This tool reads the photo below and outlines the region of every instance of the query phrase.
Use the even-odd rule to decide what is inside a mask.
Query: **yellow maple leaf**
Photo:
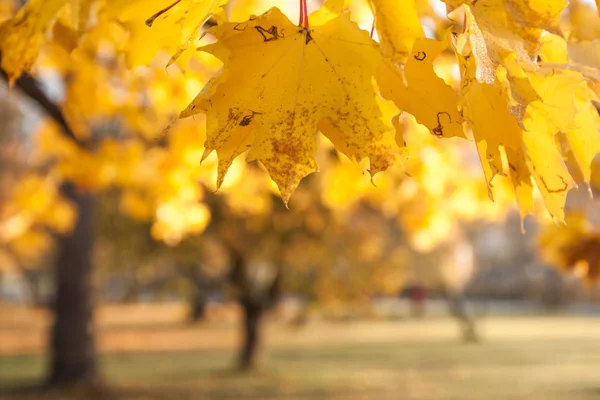
[[[532,60],[538,55],[540,29],[521,26],[511,19],[502,1],[494,0],[487,0],[462,7],[465,20],[465,32],[458,35],[457,46],[461,49],[469,48],[475,59],[475,63],[470,63],[475,70],[474,78],[490,85],[495,85],[497,73],[505,73],[509,85],[510,93],[506,95],[511,98],[511,113],[521,120],[527,104],[540,98],[527,78],[526,71],[534,68]]]
[[[384,122],[374,94],[372,79],[381,59],[377,44],[345,14],[313,29],[298,27],[277,9],[273,8],[263,15],[241,23],[227,23],[210,30],[219,42],[204,49],[226,62],[222,74],[210,81],[190,106],[180,116],[187,117],[199,113],[207,113],[207,128],[206,155],[216,149],[219,159],[218,186],[221,182],[233,159],[250,148],[249,158],[259,160],[279,187],[283,199],[286,203],[302,178],[317,170],[314,154],[316,150],[315,134],[318,127],[333,143],[337,149],[356,161],[369,157],[371,175],[400,163],[399,150],[395,142],[393,128]]]
[[[501,149],[505,149],[511,178],[520,208],[522,218],[532,211],[531,178],[535,180],[550,214],[558,221],[564,222],[564,206],[568,192],[575,184],[567,169],[562,156],[555,142],[554,136],[560,129],[572,126],[575,110],[572,106],[573,102],[572,89],[582,82],[568,74],[564,75],[559,72],[548,74],[531,74],[527,77],[535,84],[534,89],[542,94],[538,100],[531,101],[523,111],[521,124],[510,111],[512,97],[508,89],[510,84],[506,75],[498,74],[493,85],[479,81],[476,77],[477,58],[472,56],[473,47],[467,42],[465,46],[456,50],[462,76],[461,91],[461,109],[466,120],[472,131],[488,185],[488,195],[493,199],[492,182],[495,175],[504,175]],[[555,108],[560,109],[562,114],[550,115]],[[571,95],[564,96],[565,91]]]
[[[455,91],[435,74],[433,62],[446,46],[441,42],[430,39],[418,39],[414,45],[411,56],[407,60],[404,70],[405,84],[401,71],[389,62],[381,65],[377,72],[377,82],[383,97],[394,102],[397,107],[413,115],[419,123],[423,124],[435,135],[439,137],[464,137],[462,125],[462,119],[458,111],[458,99]]]
[[[533,186],[530,173],[525,159],[523,154],[510,148],[505,148],[508,164],[510,177],[514,188],[516,198],[520,213],[521,221],[521,228],[524,233],[524,220],[527,215],[535,213],[534,212]]]
[[[559,22],[562,10],[567,6],[567,0],[506,0],[506,7],[513,20],[522,25],[548,30],[550,32],[556,33],[560,32]]]
[[[370,0],[371,5],[375,16],[375,25],[384,55],[392,60],[395,64],[404,64],[408,58],[412,50],[413,45],[416,40],[425,37],[419,18],[416,5],[414,0],[406,0],[402,1],[394,0]]]
[[[199,35],[202,26],[210,16],[218,11],[227,1],[223,0],[136,0],[132,1],[108,0],[105,9],[106,16],[110,19],[115,19],[126,28],[130,35],[126,50],[126,61],[130,67],[149,64],[159,51],[165,51],[173,56],[167,65],[173,64]]]
[[[518,22],[513,18],[506,5],[506,0],[480,0],[476,1],[458,0],[444,0],[452,9],[463,4],[464,9],[469,25],[476,24],[492,61],[499,64],[508,53],[515,53],[520,64],[525,65],[532,65],[532,59],[537,55],[539,45],[538,41],[543,30],[536,28],[537,20],[523,19]],[[472,15],[473,21],[470,21]]]
[[[218,12],[220,7],[228,3],[228,0],[176,0],[169,6],[153,15],[145,21],[146,25],[155,29],[166,25],[167,30],[174,21],[180,28],[180,42],[176,44],[176,50],[169,62],[169,65],[176,61],[177,59],[189,46],[198,36],[202,26],[208,19],[212,15]]]
[[[14,18],[7,21],[0,26],[0,52],[2,56],[2,68],[7,72],[11,86],[23,72],[30,70],[36,60],[46,32],[62,7],[66,4],[68,0],[31,0],[20,9]]]
[[[549,34],[542,37],[540,41],[540,52],[539,56],[541,62],[549,62],[565,64],[569,62],[568,48],[568,44],[566,40],[557,35]]]
[[[548,71],[542,69],[537,72],[531,72],[527,74],[529,80],[539,95],[540,99],[529,104],[528,109],[539,108],[539,112],[546,115],[545,117],[551,125],[555,133],[559,131],[566,132],[573,129],[574,121],[577,111],[575,104],[575,93],[587,87],[585,80],[580,73],[572,71],[554,68]]]
[[[549,209],[563,207],[568,189],[576,186],[563,161],[563,157],[557,147],[555,135],[561,132],[565,133],[576,163],[585,181],[589,183],[591,175],[590,167],[595,155],[600,151],[600,138],[597,112],[590,101],[596,98],[593,92],[588,88],[586,79],[578,72],[553,68],[548,71],[542,69],[536,73],[529,73],[529,79],[542,99],[532,102],[527,108],[523,122],[525,129],[523,138],[532,162],[536,167],[531,170]],[[535,147],[541,149],[535,155],[529,147],[533,146],[531,141],[536,141]]]
[[[589,184],[591,179],[591,166],[595,157],[600,151],[600,118],[594,105],[590,102],[589,98],[593,93],[588,87],[580,87],[575,94],[575,100],[574,105],[576,109],[575,118],[571,129],[566,132],[566,136],[572,153],[585,182]]]
[[[546,119],[544,114],[539,113],[538,109],[529,109],[523,122],[525,127],[523,134],[523,143],[526,150],[526,159],[528,167],[544,200],[547,209],[555,221],[564,223],[564,208],[568,191],[576,185],[567,168],[563,158],[556,144],[554,136],[555,132],[551,123]]]
[[[521,147],[520,141],[521,131],[516,120],[509,112],[506,101],[499,86],[494,86],[481,82],[468,75],[463,75],[461,107],[467,124],[471,129],[474,137],[488,187],[488,195],[493,200],[492,181],[497,174],[503,174],[503,170],[500,146],[505,145],[513,147],[515,151],[520,151]],[[473,57],[466,59],[459,56],[462,65],[474,62]],[[461,71],[475,69],[462,66]]]
[[[565,163],[564,155],[557,143],[558,133],[564,133],[576,163],[585,180],[589,182],[591,161],[599,149],[598,127],[591,102],[594,96],[581,72],[569,69],[565,41],[557,35],[547,35],[545,40],[538,41],[538,32],[519,30],[504,35],[500,21],[504,21],[509,27],[515,24],[528,29],[550,28],[548,21],[535,21],[531,13],[544,13],[543,6],[534,1],[522,2],[519,7],[535,7],[518,17],[512,15],[509,9],[490,8],[499,4],[494,0],[472,3],[472,9],[464,5],[466,31],[456,35],[455,46],[462,78],[460,108],[473,133],[488,186],[490,197],[492,196],[492,180],[496,174],[504,174],[503,154],[508,162],[508,171],[514,187],[522,218],[534,208],[531,193],[533,179],[542,196],[546,207],[555,221],[564,222],[564,207],[568,191],[577,186]],[[539,53],[533,47],[541,44],[540,61],[549,63],[541,68],[532,64],[531,56]],[[560,1],[545,5],[553,8],[554,21],[560,5]],[[515,45],[507,41],[513,34],[521,37]]]
[[[309,17],[309,21],[311,26],[320,25],[324,24],[329,21],[339,16],[342,12],[345,7],[347,7],[349,0],[327,0],[319,9],[312,13]]]

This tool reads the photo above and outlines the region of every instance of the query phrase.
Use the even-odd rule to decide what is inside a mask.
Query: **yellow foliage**
[[[564,206],[568,190],[576,186],[564,162],[564,157],[556,143],[558,132],[571,132],[573,142],[578,150],[578,161],[586,179],[589,180],[589,164],[598,150],[598,125],[594,125],[589,108],[593,96],[582,74],[556,66],[526,72],[520,67],[528,68],[529,63],[519,61],[518,54],[507,48],[502,58],[495,54],[496,59],[502,65],[494,65],[493,53],[487,42],[487,52],[481,52],[480,27],[488,29],[492,28],[481,25],[474,10],[474,18],[467,12],[467,31],[456,39],[456,45],[462,79],[461,88],[462,112],[473,132],[491,197],[493,196],[492,180],[497,174],[504,175],[503,148],[507,157],[509,173],[514,185],[522,217],[532,211],[531,178],[535,181],[544,199],[546,207],[555,220],[560,222],[564,221]],[[565,46],[561,44],[560,39],[547,39],[540,56],[554,63],[565,61]],[[590,151],[583,154],[581,142],[586,142]],[[575,100],[578,96],[588,99],[579,102]]]
[[[395,64],[404,64],[413,50],[413,45],[415,41],[424,37],[424,33],[419,18],[416,5],[414,0],[369,0],[374,11],[375,24],[381,45],[383,55],[391,60]]]
[[[202,112],[207,113],[207,154],[216,149],[219,157],[218,187],[222,182],[226,171],[237,156],[249,149],[251,158],[260,161],[277,184],[286,203],[302,178],[318,169],[313,157],[316,149],[314,133],[318,126],[343,154],[358,162],[367,156],[370,160],[370,171],[372,175],[399,163],[399,153],[389,126],[381,118],[371,80],[380,60],[376,44],[345,15],[341,16],[311,30],[296,27],[276,8],[257,18],[243,23],[227,23],[213,29],[211,33],[219,39],[217,43],[204,49],[220,58],[226,64],[223,72],[209,83],[182,115],[186,117]],[[249,83],[243,86],[238,85],[240,80]]]
[[[539,238],[539,245],[542,253],[546,260],[565,270],[573,271],[577,275],[586,279],[591,282],[597,281],[600,276],[600,233],[593,226],[588,219],[584,212],[573,211],[567,217],[567,223],[566,227],[559,227],[552,225],[545,226]]]
[[[38,55],[40,48],[44,41],[44,36],[51,23],[56,17],[61,8],[67,4],[67,0],[32,0],[19,10],[15,17],[3,23],[0,27],[0,51],[2,55],[2,67],[7,73],[11,84],[25,71],[31,69]]]
[[[570,3],[568,18],[568,32],[570,40],[579,41],[589,41],[600,38],[600,14],[594,10],[593,6],[587,2],[580,0],[571,0]]]
[[[48,178],[43,178],[34,174],[24,176],[11,190],[0,206],[0,248],[18,260],[24,266],[34,262],[48,250],[52,243],[52,232],[61,233],[67,233],[72,227],[75,221],[76,213],[72,205],[61,197],[55,182]]]
[[[126,60],[130,67],[149,64],[159,51],[165,51],[172,56],[167,65],[173,64],[183,52],[187,50],[190,44],[198,38],[201,28],[205,21],[228,1],[224,0],[138,0],[133,1],[107,0],[106,11],[108,18],[117,20],[130,34],[126,49]]]
[[[204,231],[210,220],[210,213],[208,209],[204,204],[200,204],[196,202],[187,202],[175,200],[157,204],[156,215],[156,220],[152,227],[151,233],[155,239],[161,240],[170,245],[175,245],[188,235],[198,234]]]
[[[560,29],[559,25],[561,13],[568,3],[567,0],[506,0],[506,6],[509,14],[514,21],[525,26],[529,26],[544,29],[550,32],[558,32]]]
[[[444,43],[429,39],[421,39],[416,41],[411,55],[406,63],[403,77],[400,70],[388,63],[382,64],[378,71],[377,82],[383,97],[393,101],[400,109],[408,112],[414,116],[418,122],[428,127],[432,134],[441,137],[464,137],[462,125],[462,119],[458,111],[458,101],[455,91],[435,74],[433,63],[435,59],[444,49]],[[406,78],[406,85],[403,83]]]
[[[244,167],[237,157],[248,150],[247,161],[258,160],[276,183],[286,204],[302,178],[322,167],[323,202],[344,216],[365,200],[402,224],[420,249],[430,249],[450,235],[459,219],[499,218],[510,202],[505,177],[511,180],[522,217],[535,211],[534,186],[540,191],[547,209],[556,221],[563,221],[566,193],[576,185],[566,163],[578,181],[591,182],[591,163],[600,148],[600,119],[596,113],[598,70],[597,49],[599,17],[583,4],[573,0],[566,20],[559,24],[566,0],[445,0],[453,20],[442,20],[425,0],[329,0],[308,18],[309,26],[295,25],[285,15],[297,17],[298,3],[280,0],[133,0],[30,0],[0,27],[2,66],[12,83],[24,71],[32,70],[64,91],[62,109],[71,128],[85,144],[85,150],[63,139],[55,128],[44,127],[36,143],[44,161],[53,161],[52,176],[72,181],[85,190],[123,188],[120,209],[138,219],[153,222],[152,235],[171,244],[203,231],[210,220],[206,188],[215,173],[226,205],[242,216],[269,215],[274,188],[260,168]],[[10,212],[3,229],[16,238],[38,223],[67,230],[67,206],[56,205],[56,214]],[[437,138],[473,138],[487,184],[473,168],[466,148]],[[377,259],[380,244],[368,242],[361,253]],[[397,169],[372,177],[378,172],[399,164],[401,159],[412,178]],[[369,29],[374,17],[379,44],[357,26]],[[296,207],[308,207],[316,200],[300,194]],[[203,33],[203,23],[212,15],[218,25]],[[328,138],[333,147],[315,141],[318,130]],[[332,163],[333,148],[349,157]],[[425,39],[422,24],[440,40]],[[259,17],[249,15],[280,4]],[[172,127],[165,139],[159,136],[165,126]],[[313,216],[311,225],[322,226],[321,219]],[[201,35],[206,46],[196,52]],[[207,158],[215,150],[219,160]],[[192,118],[174,123],[178,116]],[[493,196],[496,206],[484,200]],[[177,60],[177,67],[163,68]]]

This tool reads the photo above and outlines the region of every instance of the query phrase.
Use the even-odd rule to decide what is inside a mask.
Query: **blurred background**
[[[474,145],[464,140],[438,140],[406,113],[397,121],[407,144],[406,171],[387,171],[370,180],[366,166],[352,163],[319,134],[318,172],[303,181],[286,208],[261,165],[235,160],[221,188],[216,192],[217,161],[214,153],[202,162],[206,129],[201,116],[173,122],[221,65],[215,58],[190,47],[173,61],[172,38],[144,30],[144,20],[173,1],[139,1],[111,3],[110,12],[94,14],[93,22],[72,19],[73,9],[67,8],[48,29],[33,74],[20,78],[12,90],[2,81],[0,93],[0,399],[376,399],[600,399],[600,291],[595,283],[600,265],[600,206],[589,194],[600,193],[600,160],[594,161],[591,183],[569,193],[566,227],[555,225],[537,198],[538,215],[521,219],[509,180],[495,177],[493,203],[490,199]],[[600,18],[592,2],[571,1],[561,22],[571,57],[597,68],[586,52],[600,40]],[[298,18],[297,1],[237,0],[228,5],[232,20],[243,20],[276,4],[294,21]],[[421,0],[416,1],[427,35],[440,38],[451,25],[442,2]],[[436,73],[454,88],[459,84],[457,61],[450,49],[436,59]],[[366,1],[350,1],[351,17],[369,31],[373,18]],[[19,1],[0,0],[0,21],[8,20],[20,9]],[[382,99],[382,107],[391,119],[398,111]]]

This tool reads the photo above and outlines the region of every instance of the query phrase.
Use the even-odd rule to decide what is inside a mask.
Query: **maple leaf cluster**
[[[494,198],[493,180],[496,175],[508,175],[513,183],[522,216],[533,212],[533,188],[535,184],[543,196],[546,207],[556,221],[564,222],[564,206],[568,191],[577,186],[564,161],[566,155],[574,158],[585,182],[590,182],[590,162],[600,149],[599,118],[593,103],[597,98],[586,74],[571,67],[558,23],[566,2],[460,1],[447,1],[452,16],[463,20],[462,30],[450,30],[444,40],[425,39],[414,2],[373,1],[372,5],[380,44],[376,43],[341,11],[309,18],[310,26],[296,26],[276,8],[243,23],[224,23],[210,30],[218,42],[202,49],[218,57],[224,64],[221,74],[210,81],[196,99],[180,116],[185,117],[201,113],[207,114],[207,153],[215,149],[219,156],[219,185],[233,159],[249,149],[248,159],[260,160],[277,184],[286,202],[302,178],[316,170],[314,133],[317,129],[330,139],[338,150],[357,162],[368,157],[371,175],[401,163],[404,141],[383,116],[376,101],[377,91],[401,110],[410,113],[436,137],[472,137],[478,150],[488,186],[489,198]],[[452,88],[436,75],[433,64],[438,54],[449,49],[454,52],[461,75],[459,89]],[[559,138],[564,138],[561,146],[556,145]],[[378,88],[371,83],[375,78]]]
[[[370,0],[378,42],[352,20],[348,1],[331,0],[308,16],[305,0],[300,0],[300,24],[295,24],[277,7],[243,21],[229,22],[226,9],[236,4],[220,0],[158,0],[129,2],[82,0],[31,0],[0,27],[1,63],[11,82],[34,65],[50,28],[61,47],[84,60],[87,55],[103,53],[102,38],[112,43],[111,51],[124,55],[123,75],[153,61],[158,53],[170,55],[165,65],[177,64],[188,73],[198,38],[206,34],[216,41],[197,49],[220,60],[223,64],[179,117],[206,115],[205,159],[214,150],[218,156],[217,186],[221,186],[234,160],[247,151],[247,160],[259,160],[276,184],[286,204],[302,179],[318,169],[315,155],[317,147],[316,132],[321,132],[341,152],[357,163],[367,160],[370,175],[407,163],[407,145],[398,115],[405,111],[437,138],[465,138],[475,141],[491,198],[499,196],[495,175],[506,175],[512,181],[522,216],[534,212],[533,188],[538,188],[550,213],[556,221],[564,221],[564,205],[568,191],[577,185],[564,160],[573,159],[584,183],[590,180],[590,163],[600,149],[599,118],[593,103],[597,101],[595,68],[574,63],[568,51],[569,42],[559,23],[566,1],[446,0],[448,18],[437,39],[425,38],[424,18],[443,20],[421,1]],[[457,85],[448,84],[435,69],[441,55],[452,55],[460,75]],[[173,119],[168,115],[144,130],[150,130]],[[98,80],[98,75],[77,74],[74,79]],[[114,113],[110,107],[100,103],[94,109]],[[213,27],[202,33],[204,24],[210,17]],[[72,120],[85,113],[73,108]],[[388,111],[390,103],[395,109],[393,118]],[[134,123],[143,124],[144,118],[136,117]]]

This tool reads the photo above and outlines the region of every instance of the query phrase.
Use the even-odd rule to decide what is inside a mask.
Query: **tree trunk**
[[[93,328],[91,277],[92,277],[92,253],[94,241],[94,200],[92,195],[78,192],[73,184],[65,184],[62,189],[63,194],[75,204],[78,216],[73,232],[59,238],[57,263],[54,270],[56,285],[56,291],[53,305],[54,323],[51,331],[49,385],[84,384],[96,383],[98,377],[97,361]]]
[[[244,313],[243,328],[243,344],[241,350],[239,361],[239,368],[245,370],[255,368],[258,362],[258,356],[260,349],[260,325],[263,314],[264,308],[263,306],[249,299],[243,299],[240,301]]]

